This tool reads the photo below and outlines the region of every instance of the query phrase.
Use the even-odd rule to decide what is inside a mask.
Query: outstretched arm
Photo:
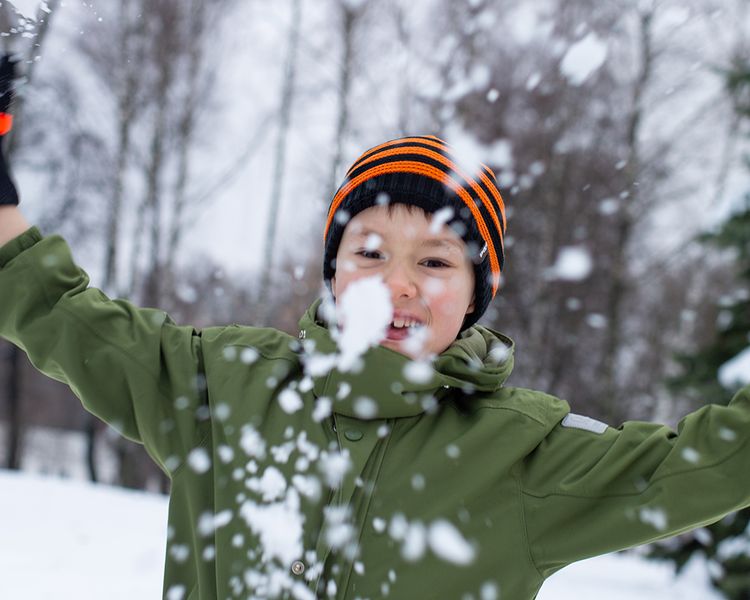
[[[178,327],[161,311],[138,308],[124,301],[111,300],[98,290],[89,287],[89,278],[73,261],[68,247],[60,237],[43,238],[37,229],[31,228],[18,209],[18,195],[5,159],[4,150],[12,123],[11,108],[14,62],[7,55],[0,58],[0,336],[20,347],[41,372],[68,385],[88,409],[129,438],[143,443],[153,458],[169,473],[174,472],[204,435],[205,418],[199,418],[206,403],[200,333],[189,327]]]
[[[726,514],[750,506],[750,385],[737,392],[728,406],[710,405],[693,412],[681,421],[677,430],[651,423],[629,422],[618,428],[580,428],[565,422],[557,426],[528,458],[517,473],[521,483],[527,531],[532,555],[539,571],[545,577],[571,562],[657,540],[717,521]]]

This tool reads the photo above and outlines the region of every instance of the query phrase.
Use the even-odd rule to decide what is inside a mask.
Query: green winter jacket
[[[684,418],[677,431],[654,424],[631,421],[616,429],[570,413],[567,403],[544,393],[504,385],[513,365],[513,342],[504,335],[476,325],[435,360],[433,372],[412,365],[408,358],[380,346],[367,352],[361,372],[354,374],[325,369],[326,356],[337,351],[326,327],[316,319],[317,303],[301,318],[299,340],[275,329],[235,326],[196,329],[176,325],[162,312],[107,298],[72,261],[68,247],[59,236],[43,238],[34,227],[0,249],[0,335],[21,347],[40,371],[69,385],[88,410],[141,444],[172,479],[164,596],[173,599],[292,598],[492,599],[523,600],[534,598],[546,577],[574,561],[662,538],[715,520],[750,503],[750,386],[737,393],[728,407],[710,405]]]

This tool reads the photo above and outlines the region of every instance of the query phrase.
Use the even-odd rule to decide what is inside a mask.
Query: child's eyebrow
[[[420,243],[421,246],[429,248],[442,248],[449,251],[456,250],[463,253],[462,241],[450,238],[429,238]],[[367,228],[363,228],[355,232],[352,232],[354,237],[358,239],[367,238],[371,235],[377,235],[382,239],[386,238],[380,232]]]
[[[436,247],[443,248],[447,250],[456,250],[462,252],[463,250],[462,243],[457,240],[446,238],[442,238],[440,239],[430,239],[424,240],[421,244],[422,246],[431,248]]]

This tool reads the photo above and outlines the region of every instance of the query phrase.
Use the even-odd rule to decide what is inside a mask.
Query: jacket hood
[[[359,370],[342,372],[335,366],[329,369],[317,369],[313,366],[316,361],[334,363],[338,348],[326,323],[317,314],[322,300],[318,299],[308,309],[298,323],[303,344],[302,359],[312,377],[316,397],[329,397],[333,402],[333,412],[361,419],[389,418],[419,415],[432,407],[454,387],[466,393],[492,393],[501,388],[513,369],[514,343],[508,336],[477,324],[461,333],[457,340],[431,363],[418,363],[410,358],[383,346],[374,346],[363,354]]]

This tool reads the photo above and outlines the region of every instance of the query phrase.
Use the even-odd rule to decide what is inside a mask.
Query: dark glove
[[[16,188],[11,178],[5,157],[5,146],[7,142],[6,135],[12,130],[13,118],[9,111],[13,98],[13,86],[16,75],[16,59],[7,53],[0,58],[0,205],[18,205],[19,201]]]

